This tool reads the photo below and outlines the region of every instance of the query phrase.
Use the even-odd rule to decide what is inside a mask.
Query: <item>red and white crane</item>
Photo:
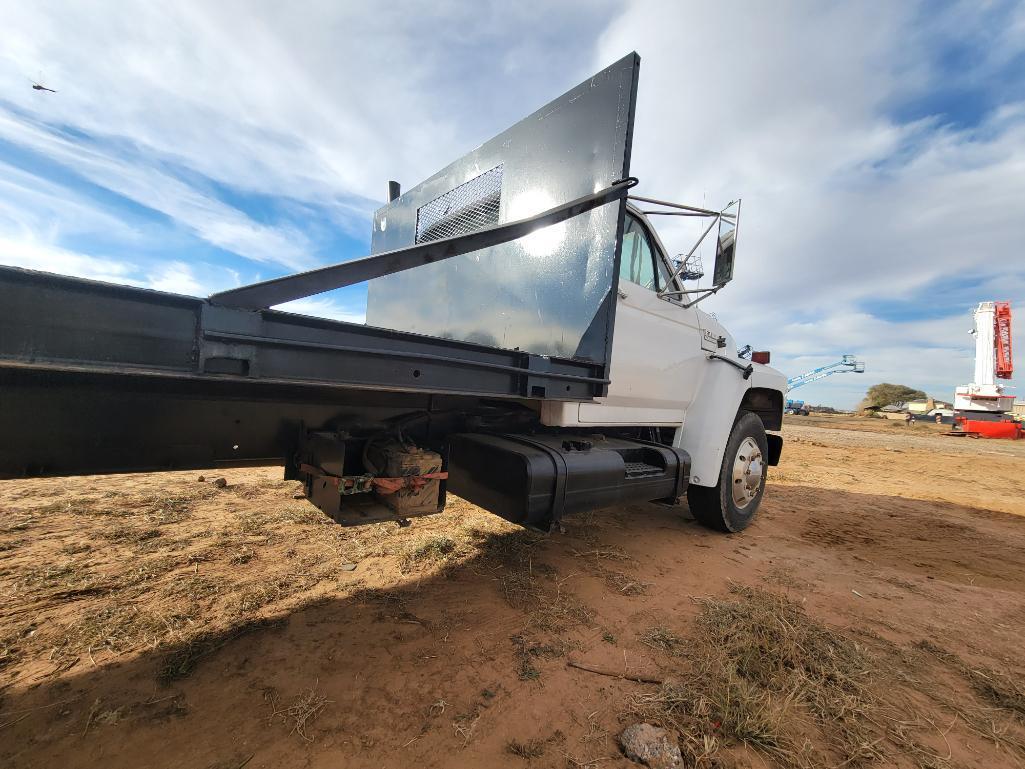
[[[974,313],[975,328],[972,332],[976,338],[975,373],[973,383],[955,388],[955,422],[962,431],[988,437],[1022,438],[1022,428],[1006,414],[1013,409],[1014,395],[1006,394],[1004,385],[996,380],[1009,380],[1013,374],[1013,368],[1010,302],[980,302]]]

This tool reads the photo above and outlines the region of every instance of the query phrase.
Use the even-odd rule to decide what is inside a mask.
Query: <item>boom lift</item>
[[[692,513],[707,526],[735,532],[748,526],[763,497],[767,466],[779,462],[785,378],[758,358],[742,359],[726,328],[696,305],[732,280],[739,221],[739,200],[719,211],[632,196],[629,170],[639,58],[632,53],[403,194],[392,182],[389,202],[375,213],[370,256],[199,298],[4,267],[0,277],[0,477],[200,468],[243,462],[285,461],[285,476],[302,481],[308,498],[339,524],[398,521],[442,511],[447,489],[518,524],[548,530],[567,514],[615,504],[688,499]],[[715,274],[708,289],[684,289],[687,265],[672,262],[648,217],[635,200],[708,222],[700,240],[717,231]],[[369,280],[367,326],[274,311],[277,304]]]
[[[810,383],[838,373],[865,373],[865,363],[856,360],[854,355],[842,355],[841,360],[817,368],[805,373],[787,379],[787,392]]]

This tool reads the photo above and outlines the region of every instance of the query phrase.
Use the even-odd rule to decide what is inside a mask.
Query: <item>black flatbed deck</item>
[[[546,356],[270,310],[246,310],[219,306],[205,299],[8,267],[0,270],[0,477],[208,466],[221,462],[283,457],[301,425],[320,427],[351,413],[380,416],[485,399],[561,399],[585,401],[604,394],[608,379],[603,364]]]

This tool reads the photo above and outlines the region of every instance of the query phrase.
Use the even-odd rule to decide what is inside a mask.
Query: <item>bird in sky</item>
[[[39,83],[33,82],[32,86],[33,90],[41,91],[45,91],[53,93],[57,93],[58,92],[54,89],[49,88]]]

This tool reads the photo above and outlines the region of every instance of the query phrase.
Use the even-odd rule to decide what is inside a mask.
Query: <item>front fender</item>
[[[700,486],[716,486],[726,446],[739,410],[747,397],[758,405],[750,410],[760,415],[764,423],[773,427],[781,422],[786,380],[781,373],[767,366],[756,364],[750,377],[745,380],[741,371],[722,361],[709,360],[707,373],[695,398],[688,409],[682,426],[677,431],[673,445],[688,451],[692,461],[690,482]],[[772,397],[766,398],[750,398],[761,393]]]

